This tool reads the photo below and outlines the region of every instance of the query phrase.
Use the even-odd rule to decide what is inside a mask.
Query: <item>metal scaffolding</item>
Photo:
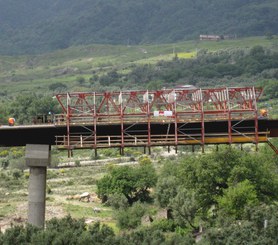
[[[120,147],[122,154],[124,147],[137,146],[147,147],[169,145],[175,146],[182,145],[201,145],[203,149],[205,144],[218,144],[223,143],[227,144],[251,142],[257,144],[266,141],[267,132],[259,132],[257,102],[262,92],[262,88],[248,87],[241,87],[225,88],[201,89],[167,89],[155,91],[134,91],[102,92],[88,92],[57,94],[56,97],[62,107],[63,113],[55,116],[55,125],[67,125],[67,135],[60,135],[56,137],[56,143],[60,148],[64,148],[69,150],[81,148],[95,148]],[[212,131],[206,125],[222,121],[222,127]],[[107,128],[107,133],[98,132],[99,127]],[[77,125],[83,128],[82,132],[78,132],[74,129]]]

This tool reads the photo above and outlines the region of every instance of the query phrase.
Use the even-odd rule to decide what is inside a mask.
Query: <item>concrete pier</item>
[[[26,145],[26,164],[30,169],[30,173],[28,191],[29,195],[28,196],[28,223],[40,227],[44,227],[45,217],[45,210],[46,188],[46,181],[47,167],[50,162],[50,156],[49,145]]]

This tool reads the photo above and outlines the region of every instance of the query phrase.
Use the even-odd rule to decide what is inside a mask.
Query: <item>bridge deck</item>
[[[122,128],[120,124],[113,124],[105,125],[103,124],[97,125],[95,129],[93,124],[76,124],[70,126],[71,134],[69,140],[67,137],[67,125],[61,125],[48,124],[40,125],[27,125],[8,127],[10,126],[0,126],[0,146],[24,146],[27,144],[41,144],[56,145],[61,149],[98,148],[140,146],[178,145],[211,144],[244,143],[267,142],[268,137],[278,137],[278,120],[273,120],[263,119],[258,121],[258,134],[256,139],[254,127],[254,120],[237,121],[237,120],[232,121],[232,134],[230,139],[228,133],[228,121],[213,121],[205,122],[204,129],[204,138],[202,142],[201,126],[201,122],[196,122],[180,123],[176,125],[173,123],[152,123],[148,129],[148,123],[130,124],[124,124]],[[175,128],[176,126],[179,134],[175,134]]]

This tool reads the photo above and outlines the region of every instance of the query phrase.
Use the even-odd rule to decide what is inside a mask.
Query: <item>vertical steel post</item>
[[[259,137],[258,132],[258,114],[257,105],[256,96],[255,89],[253,86],[253,98],[252,98],[254,106],[254,113],[255,129],[255,136],[256,152],[258,149],[258,141]]]
[[[95,157],[97,157],[97,119],[96,104],[96,94],[94,91],[93,103],[94,103],[93,107],[94,109],[93,120],[94,126],[93,124],[94,128],[94,143],[93,147],[95,150]]]
[[[121,140],[122,156],[124,152],[123,148],[124,150],[124,129],[123,114],[123,104],[122,97],[122,93],[121,91],[119,96],[120,104],[120,113],[121,129]]]
[[[175,89],[174,91],[174,110],[175,126],[175,145],[177,148],[178,142],[178,128],[177,119],[178,121],[177,116],[178,116],[177,111],[176,95]]]
[[[151,127],[150,122],[151,124],[150,120],[151,121],[150,109],[149,100],[149,93],[147,89],[147,108],[148,124],[148,139],[147,146],[148,144],[149,153],[150,155],[151,149],[150,151],[151,141]]]
[[[202,139],[201,138],[202,146],[202,153],[204,153],[205,136],[205,130],[204,115],[204,103],[203,98],[202,89],[200,89],[201,103],[201,133],[202,137],[201,135]]]
[[[227,95],[228,111],[228,134],[229,144],[233,143],[232,142],[232,129],[231,114],[231,107],[230,102],[229,91],[227,87],[226,90]]]
[[[67,95],[67,113],[66,117],[67,121],[67,145],[68,153],[68,157],[71,157],[72,155],[72,153],[70,147],[70,97],[68,92]]]

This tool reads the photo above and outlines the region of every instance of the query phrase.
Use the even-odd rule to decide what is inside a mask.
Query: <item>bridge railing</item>
[[[85,135],[72,135],[68,137],[67,135],[60,136],[56,136],[56,145],[60,148],[69,149],[92,148],[99,148],[122,147],[151,146],[155,146],[180,145],[187,145],[202,144],[202,134],[198,133],[184,134],[178,133],[176,142],[176,134],[167,134],[169,135],[162,134],[152,135],[149,141],[148,134],[140,135],[123,135],[123,137],[120,135],[103,136]],[[205,136],[205,143],[208,144],[226,143],[230,143],[230,141],[228,133],[207,133]],[[252,132],[246,132],[243,134],[234,132],[232,135],[232,143],[247,143],[245,142],[255,143],[257,139],[256,133]],[[258,138],[259,142],[267,142],[267,136],[270,132],[258,132]]]

